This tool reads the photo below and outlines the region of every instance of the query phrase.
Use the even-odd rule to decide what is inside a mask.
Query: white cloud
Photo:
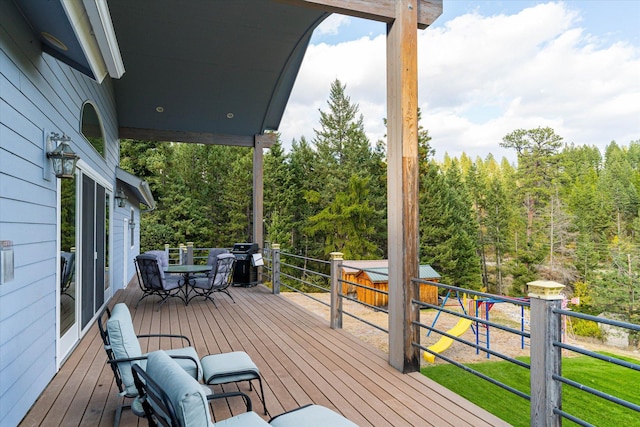
[[[334,35],[338,34],[340,27],[345,25],[349,25],[351,19],[347,16],[336,14],[332,14],[326,19],[316,28],[315,33],[321,35]]]
[[[487,17],[471,13],[454,18],[441,27],[419,31],[419,101],[422,112],[422,124],[430,133],[438,158],[445,154],[458,155],[464,151],[472,157],[514,155],[499,148],[502,137],[516,129],[550,126],[568,142],[603,147],[613,139],[623,145],[640,138],[640,47],[623,42],[611,43],[599,39],[580,26],[580,16],[563,3],[548,3],[525,9],[514,15],[498,15]],[[331,45],[323,44],[310,46],[280,128],[285,145],[303,135],[310,139],[314,136],[313,129],[318,128],[319,108],[326,110],[330,84],[336,77],[347,86],[347,94],[365,117],[365,130],[373,144],[385,135],[383,120],[386,115],[386,41],[384,35]]]

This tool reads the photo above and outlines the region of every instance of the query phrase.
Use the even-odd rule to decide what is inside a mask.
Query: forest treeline
[[[473,159],[464,154],[436,161],[427,129],[419,127],[419,189],[420,260],[441,273],[443,283],[501,294],[524,295],[526,283],[533,280],[553,280],[565,284],[569,293],[581,298],[580,311],[598,313],[606,311],[623,314],[626,319],[638,322],[640,290],[640,140],[621,145],[611,141],[602,153],[597,147],[567,143],[552,128],[518,129],[504,136],[500,146],[513,150],[518,163],[489,156]],[[292,140],[290,151],[284,149],[280,139],[264,156],[264,232],[266,241],[282,244],[282,250],[325,260],[332,251],[344,252],[346,259],[378,259],[387,258],[386,142],[373,143],[367,138],[357,104],[347,96],[345,87],[336,79],[331,87],[326,110],[320,110],[320,121],[313,140]],[[229,247],[236,242],[251,240],[252,220],[252,153],[250,148],[122,140],[121,147],[121,167],[148,181],[159,207],[142,215],[141,245],[143,250],[192,241],[199,247]]]

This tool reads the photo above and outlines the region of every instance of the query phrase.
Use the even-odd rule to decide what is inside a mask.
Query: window
[[[130,232],[130,245],[133,249],[135,242],[135,212],[133,208],[132,208],[130,212],[129,226]]]
[[[81,118],[81,131],[83,135],[101,156],[105,158],[105,139],[100,118],[93,104],[86,102],[83,107]]]

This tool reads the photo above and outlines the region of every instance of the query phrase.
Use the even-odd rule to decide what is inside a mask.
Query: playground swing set
[[[458,291],[448,290],[442,301],[440,308],[444,308],[453,292],[464,314],[470,316],[482,319],[488,322],[490,318],[489,314],[495,303],[508,302],[501,299],[485,298],[480,298],[468,299],[466,293],[461,296]],[[459,319],[454,327],[446,331],[448,335],[459,337],[463,335],[470,327],[475,335],[476,347],[476,354],[479,354],[481,346],[490,350],[490,325],[469,319],[464,317]],[[453,343],[454,339],[443,335],[437,342],[427,348],[434,353],[441,353],[449,348]],[[520,323],[521,331],[525,330],[526,321],[525,316],[525,306],[520,305],[521,313]],[[434,363],[436,355],[425,351],[422,356],[428,363]],[[432,323],[431,328],[434,328],[442,311],[438,311]],[[521,335],[521,348],[525,349],[525,337]],[[430,336],[432,329],[427,332],[426,337]],[[486,357],[490,359],[490,353],[486,351]]]

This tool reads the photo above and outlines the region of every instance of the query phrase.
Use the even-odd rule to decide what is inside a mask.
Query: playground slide
[[[451,329],[447,331],[447,333],[454,336],[459,337],[467,331],[472,324],[472,320],[461,318],[455,326]],[[443,336],[433,345],[427,348],[436,353],[440,353],[444,351],[450,347],[453,343],[453,339]],[[434,363],[435,359],[434,355],[425,351],[423,353],[423,357],[427,362]]]

